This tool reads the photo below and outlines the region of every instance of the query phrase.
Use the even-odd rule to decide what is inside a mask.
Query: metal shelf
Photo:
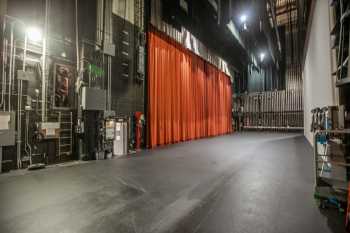
[[[344,60],[342,64],[343,65],[338,66],[336,72],[335,70],[332,74],[333,76],[337,74],[338,71],[340,71],[340,69],[348,67],[347,66],[347,64],[349,60],[349,56],[347,56]]]
[[[337,21],[336,22],[332,29],[330,33],[330,35],[333,35],[334,36],[338,34],[340,29],[340,23],[341,22]]]
[[[330,5],[331,6],[336,6],[339,2],[339,0],[331,0]]]
[[[327,200],[330,198],[334,198],[340,202],[346,202],[347,196],[348,182],[346,172],[347,169],[350,165],[346,161],[346,155],[344,154],[338,156],[342,159],[339,160],[334,157],[331,151],[327,149],[331,141],[328,139],[326,143],[322,142],[320,143],[318,139],[320,135],[329,134],[350,134],[350,129],[338,129],[334,130],[317,130],[314,135],[314,143],[315,183],[315,197],[321,200]],[[319,145],[324,145],[324,150],[319,151]]]
[[[350,129],[338,129],[336,130],[319,130],[315,132],[317,133],[321,133],[319,134],[324,133],[330,133],[345,134],[350,134]]]
[[[348,78],[338,79],[336,82],[336,86],[338,87],[342,87],[350,84],[350,77],[346,77]]]
[[[348,20],[348,18],[350,15],[350,11],[349,6],[344,13],[342,15],[340,19],[341,22],[344,22],[347,18]]]

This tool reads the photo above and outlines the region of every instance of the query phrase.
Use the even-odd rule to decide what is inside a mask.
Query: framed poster
[[[68,109],[73,108],[74,98],[74,91],[73,87],[74,83],[74,77],[75,69],[73,66],[62,64],[56,63],[54,64],[53,85],[54,96],[53,101],[53,108],[56,109]]]

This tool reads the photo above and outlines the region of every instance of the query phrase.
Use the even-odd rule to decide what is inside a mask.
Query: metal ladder
[[[130,54],[129,56],[130,50],[130,36],[128,31],[127,31],[124,27],[120,33],[120,49],[122,61],[121,62],[121,75],[123,79],[129,79],[130,73]]]
[[[73,125],[73,119],[72,112],[59,112],[60,133],[59,135],[58,142],[58,155],[60,162],[62,156],[71,156],[72,154],[73,135],[72,131]]]

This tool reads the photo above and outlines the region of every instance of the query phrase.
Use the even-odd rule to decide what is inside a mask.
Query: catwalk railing
[[[303,130],[303,109],[302,90],[284,90],[282,91],[273,91],[258,93],[247,94],[239,96],[238,101],[234,101],[239,105],[233,111],[240,111],[244,114],[237,114],[242,116],[242,120],[239,122],[243,125],[241,127],[245,129],[256,129],[279,130]]]

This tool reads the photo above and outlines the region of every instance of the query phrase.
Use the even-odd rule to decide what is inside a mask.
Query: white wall
[[[329,22],[329,3],[325,0],[317,0],[316,3],[312,22],[311,31],[307,47],[307,52],[305,64],[303,72],[304,84],[304,134],[312,145],[313,135],[310,131],[311,117],[311,109],[335,104],[334,91],[334,82],[332,81],[331,70],[331,66]]]

